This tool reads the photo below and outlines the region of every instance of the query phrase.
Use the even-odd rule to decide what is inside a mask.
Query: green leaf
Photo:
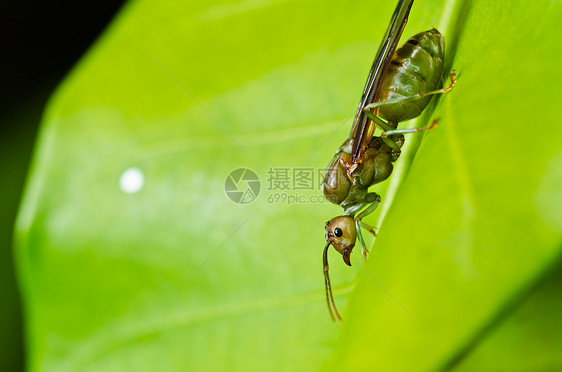
[[[559,312],[562,307],[562,296],[560,296],[560,284],[562,280],[562,266],[559,265],[553,275],[548,275],[530,295],[515,309],[508,308],[507,311],[513,311],[512,315],[508,317],[494,328],[486,338],[474,344],[474,350],[465,358],[461,361],[455,371],[462,372],[467,371],[551,371],[558,370],[562,364],[562,356],[559,351],[562,344],[562,319]]]
[[[446,66],[458,70],[459,82],[451,93],[440,98],[420,120],[440,117],[440,126],[402,157],[401,173],[377,189],[388,204],[371,222],[385,218],[364,270],[357,251],[351,270],[331,251],[331,275],[337,301],[345,320],[343,324],[332,323],[327,313],[322,277],[323,222],[342,211],[318,200],[318,176],[347,135],[367,71],[396,4],[363,1],[328,5],[324,2],[160,2],[144,0],[130,3],[63,83],[48,106],[17,226],[17,264],[25,302],[29,370],[83,371],[88,370],[310,370],[323,369],[434,370],[453,365],[501,319],[561,257],[562,159],[557,121],[560,49],[555,43],[562,6],[556,1],[514,1],[509,5],[479,1],[418,1],[414,5],[405,36],[437,25],[443,29],[449,50]],[[250,204],[236,204],[225,195],[225,181],[230,171],[248,167],[261,178],[261,194]],[[312,191],[291,183],[298,169],[312,170],[315,182]],[[289,190],[275,188],[286,170]]]
[[[362,274],[351,298],[347,316],[351,321],[342,331],[341,347],[336,350],[333,360],[337,368],[363,370],[376,367],[382,370],[435,370],[451,366],[495,322],[500,321],[504,309],[517,299],[560,259],[562,223],[561,217],[562,156],[560,141],[562,133],[557,119],[560,96],[554,89],[562,82],[560,76],[551,76],[560,58],[560,49],[553,44],[553,38],[562,10],[561,3],[544,2],[539,4],[521,1],[508,5],[497,2],[474,1],[459,4],[457,24],[465,24],[457,39],[448,41],[458,45],[452,65],[459,73],[458,85],[447,97],[443,97],[438,110],[442,125],[426,137],[381,229],[381,233],[366,267],[394,298],[377,286],[369,275]]]

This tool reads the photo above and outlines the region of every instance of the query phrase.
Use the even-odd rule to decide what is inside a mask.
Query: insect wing
[[[406,25],[413,0],[400,0],[394,13],[382,43],[378,51],[369,74],[355,117],[350,136],[353,140],[352,155],[352,160],[355,164],[361,157],[362,152],[369,142],[374,133],[375,125],[364,113],[365,106],[379,100],[381,86],[391,63],[392,57],[395,51],[403,30]],[[378,107],[374,112],[375,116],[378,112]]]

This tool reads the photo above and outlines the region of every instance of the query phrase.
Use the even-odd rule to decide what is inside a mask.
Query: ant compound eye
[[[343,234],[342,230],[338,227],[337,226],[334,230],[334,233],[336,237],[341,237]]]

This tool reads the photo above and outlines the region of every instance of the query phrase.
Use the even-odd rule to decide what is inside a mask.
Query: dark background
[[[13,228],[43,110],[52,92],[102,32],[122,6],[122,0],[88,2],[80,1],[13,1],[0,1],[0,34],[2,51],[0,57],[0,206],[0,297],[2,301],[0,308],[0,371],[16,371],[25,369],[21,298],[17,288],[14,269],[12,249]]]

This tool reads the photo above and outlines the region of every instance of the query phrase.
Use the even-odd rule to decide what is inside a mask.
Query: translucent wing
[[[414,0],[400,0],[394,13],[384,38],[375,58],[366,83],[361,100],[358,107],[350,136],[353,140],[352,157],[352,161],[356,163],[373,135],[375,127],[374,123],[367,118],[363,110],[369,104],[379,100],[381,86],[383,81],[390,66],[391,60],[403,30],[406,25],[409,13]],[[379,109],[375,109],[376,114]]]

